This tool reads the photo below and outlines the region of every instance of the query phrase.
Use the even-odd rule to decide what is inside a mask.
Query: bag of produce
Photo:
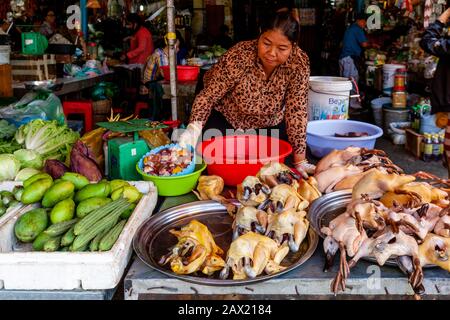
[[[17,126],[27,123],[34,119],[51,120],[56,120],[61,125],[65,123],[65,118],[61,101],[55,94],[44,90],[38,90],[36,91],[30,92],[24,95],[21,100],[6,107],[0,109],[0,118],[3,118]]]

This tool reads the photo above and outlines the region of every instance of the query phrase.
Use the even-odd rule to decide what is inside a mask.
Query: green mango
[[[106,181],[102,181],[100,182],[95,184],[91,184],[87,185],[80,190],[75,194],[74,200],[78,203],[84,200],[95,197],[107,197],[109,196],[111,192],[111,188],[110,184]]]
[[[30,204],[40,202],[44,196],[44,195],[49,188],[53,185],[53,179],[44,178],[34,182],[30,185],[24,189],[24,190],[21,197],[21,202],[24,204]]]
[[[73,218],[75,210],[75,202],[70,198],[68,198],[57,203],[51,211],[50,214],[50,219],[53,224],[71,220]]]
[[[80,174],[71,172],[66,172],[61,178],[62,180],[69,181],[73,183],[75,187],[75,190],[79,190],[86,186],[90,183],[88,179],[84,176]]]
[[[111,191],[112,192],[113,192],[118,189],[125,186],[129,186],[129,183],[127,181],[119,179],[117,179],[110,181]]]
[[[82,218],[84,217],[94,210],[104,206],[105,205],[112,201],[110,198],[102,197],[94,197],[82,201],[79,203],[76,209],[76,214],[78,218]]]
[[[72,182],[64,180],[54,184],[51,188],[48,189],[44,196],[42,200],[42,206],[48,208],[55,206],[59,202],[65,199],[69,198],[74,191],[75,190],[75,186]]]
[[[23,187],[26,188],[36,181],[45,178],[49,179],[53,181],[53,179],[49,174],[45,173],[39,173],[32,176],[23,182]]]
[[[17,238],[18,239],[23,242],[31,242],[35,240],[39,234],[43,232],[47,228],[48,222],[48,218],[46,210],[41,208],[37,208],[27,212],[21,216],[19,218],[16,222],[14,228],[14,232]]]

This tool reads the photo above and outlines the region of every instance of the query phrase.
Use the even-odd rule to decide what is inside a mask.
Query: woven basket
[[[106,99],[106,100],[93,101],[93,114],[96,115],[110,115],[111,111],[112,104],[111,100]]]

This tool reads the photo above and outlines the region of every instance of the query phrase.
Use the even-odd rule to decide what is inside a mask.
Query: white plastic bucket
[[[382,108],[384,104],[390,104],[392,103],[392,99],[388,97],[381,97],[371,101],[371,105],[373,113],[374,121],[377,126],[381,128],[383,127],[383,110]]]
[[[0,45],[0,65],[6,64],[10,64],[10,55],[11,49],[9,45]]]
[[[350,92],[352,88],[352,83],[349,79],[341,77],[325,77],[315,76],[310,78],[309,100],[308,104],[309,110],[308,109],[309,120],[328,120],[333,119],[344,120],[348,119],[348,113]]]
[[[405,68],[405,66],[404,65],[394,64],[385,64],[383,67],[383,93],[390,95],[394,86],[394,79],[395,73],[397,69]]]

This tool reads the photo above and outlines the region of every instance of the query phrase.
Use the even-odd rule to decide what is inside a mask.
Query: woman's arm
[[[421,41],[420,42],[420,46],[428,53],[438,57],[448,56],[450,53],[450,39],[442,37],[443,29],[450,18],[450,7],[439,17],[437,21],[430,25],[425,31]]]
[[[303,65],[296,70],[295,71],[287,89],[285,104],[285,119],[287,132],[289,140],[293,147],[294,151],[294,163],[299,163],[305,159],[306,147],[307,106],[308,99],[310,68],[308,56],[304,53],[302,53],[302,57]]]
[[[244,72],[245,70],[233,67],[240,61],[240,54],[239,45],[227,51],[216,65],[207,72],[204,77],[204,88],[196,97],[194,101],[191,113],[190,122],[200,122],[202,126],[204,126],[213,108],[235,85],[236,79],[239,79],[237,72]]]

